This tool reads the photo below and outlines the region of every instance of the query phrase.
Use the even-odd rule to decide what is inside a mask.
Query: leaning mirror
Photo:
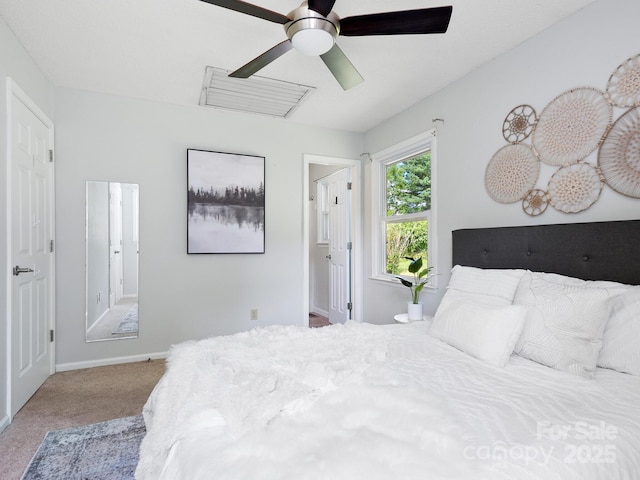
[[[139,250],[138,228],[139,212],[139,188],[138,184],[96,181],[86,181],[86,338],[87,342],[138,337],[138,260]]]

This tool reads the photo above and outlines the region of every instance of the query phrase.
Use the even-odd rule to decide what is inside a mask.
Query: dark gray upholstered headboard
[[[519,268],[554,273],[590,280],[608,280],[629,284],[640,285],[640,220],[620,221],[488,228],[455,230],[453,234],[453,265],[457,264],[482,268]]]

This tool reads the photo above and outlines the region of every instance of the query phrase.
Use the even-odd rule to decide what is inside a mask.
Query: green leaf
[[[408,270],[409,272],[414,274],[418,272],[419,272],[422,267],[423,262],[421,256],[417,259],[412,261],[413,262],[409,265]]]

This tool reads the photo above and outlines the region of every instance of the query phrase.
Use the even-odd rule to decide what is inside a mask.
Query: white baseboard
[[[68,371],[73,370],[103,366],[144,361],[151,359],[162,359],[167,357],[167,352],[159,352],[155,353],[144,354],[122,357],[116,357],[93,360],[78,362],[56,364],[56,372]]]
[[[6,429],[9,425],[11,423],[10,421],[10,417],[7,415],[6,415],[0,419],[0,433]]]
[[[319,308],[315,307],[313,307],[310,312],[328,318],[329,314],[329,312]]]

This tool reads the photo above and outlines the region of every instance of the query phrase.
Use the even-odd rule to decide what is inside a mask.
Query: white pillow
[[[485,269],[456,265],[451,269],[451,277],[444,296],[437,310],[446,308],[453,304],[462,302],[474,304],[489,305],[511,305],[519,282],[526,270],[496,269]]]
[[[612,297],[623,293],[629,288],[629,285],[611,281],[603,281],[599,280],[597,281],[585,280],[553,273],[539,272],[530,272],[534,277],[541,278],[552,283],[571,286],[579,286],[593,288],[602,288],[607,290]]]
[[[503,367],[507,363],[522,330],[526,311],[525,307],[513,305],[498,306],[464,303],[457,303],[438,311],[428,332],[429,334],[474,357],[496,366]]]
[[[599,366],[616,370],[622,372],[640,376],[640,286],[635,287],[629,287],[625,293],[613,299],[611,313],[603,335],[603,346],[598,361]]]
[[[514,299],[514,304],[527,306],[527,311],[523,331],[515,347],[516,353],[544,365],[591,379],[595,370],[605,325],[609,315],[611,293],[608,289],[578,284],[583,280],[569,281],[566,276],[558,281],[548,274],[528,272],[521,280]]]

